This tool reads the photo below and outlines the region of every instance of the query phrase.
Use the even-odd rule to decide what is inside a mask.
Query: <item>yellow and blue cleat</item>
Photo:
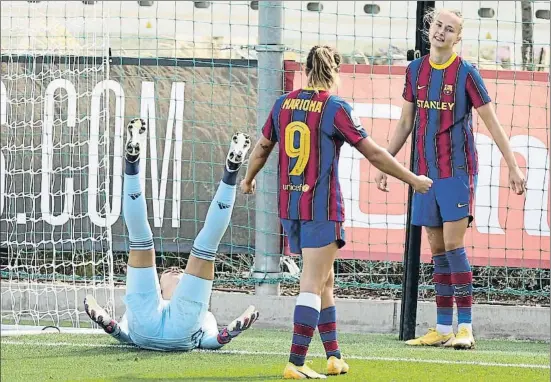
[[[289,362],[284,370],[283,377],[285,379],[293,379],[297,380],[304,379],[327,379],[327,376],[316,372],[305,365],[301,366],[297,366]]]
[[[437,330],[433,328],[429,328],[426,334],[418,338],[406,341],[406,345],[413,346],[436,346],[451,347],[453,342],[455,339],[454,333],[452,332],[448,334],[440,334]]]
[[[341,358],[340,359],[334,356],[332,356],[327,359],[327,374],[330,375],[337,375],[344,374],[348,373],[349,369],[349,365]]]

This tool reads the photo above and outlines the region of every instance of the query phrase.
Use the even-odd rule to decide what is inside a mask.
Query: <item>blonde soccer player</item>
[[[326,351],[328,375],[347,373],[350,368],[343,359],[337,342],[336,311],[333,293],[334,276],[333,265],[338,249],[345,245],[343,223],[345,216],[343,197],[339,184],[338,167],[340,149],[345,142],[356,148],[376,167],[410,184],[420,193],[427,192],[433,182],[425,176],[417,176],[405,168],[369,137],[348,103],[330,92],[337,82],[341,56],[328,46],[315,46],[309,52],[306,63],[307,87],[290,92],[277,100],[263,128],[262,133],[250,157],[247,173],[241,184],[242,192],[253,193],[255,186],[254,179],[265,163],[275,145],[279,142],[279,217],[289,240],[291,253],[302,254],[303,266],[300,282],[300,290],[294,311],[294,326],[289,361],[284,370],[284,379],[325,379],[325,375],[319,374],[305,365],[305,359],[314,331],[318,328]]]
[[[111,318],[92,296],[87,296],[84,302],[85,310],[89,317],[112,336],[122,342],[134,344],[142,348],[161,351],[188,351],[196,348],[216,350],[222,347],[251,326],[257,319],[259,314],[253,306],[249,306],[244,313],[227,326],[219,330],[214,315],[208,310],[214,275],[214,260],[221,240],[229,225],[235,200],[237,175],[251,145],[249,137],[241,132],[233,135],[220,183],[207,213],[204,225],[194,241],[185,270],[177,268],[170,268],[158,277],[155,263],[156,257],[151,229],[148,222],[145,195],[140,183],[140,156],[145,147],[146,125],[142,119],[135,119],[128,124],[123,195],[123,210],[125,222],[129,235],[129,251],[125,297],[126,311],[120,323]]]
[[[478,71],[473,65],[456,54],[453,48],[460,42],[463,25],[461,12],[442,9],[431,12],[427,16],[430,26],[427,36],[431,45],[429,54],[410,63],[406,71],[402,114],[387,150],[393,157],[399,152],[413,128],[415,150],[414,169],[417,174],[427,176],[434,180],[433,187],[425,194],[414,193],[413,197],[412,224],[425,227],[433,257],[437,312],[436,328],[431,328],[424,336],[405,342],[414,346],[452,346],[456,348],[472,348],[475,343],[472,327],[472,274],[465,247],[466,230],[473,219],[473,209],[478,170],[478,159],[473,132],[472,119],[472,108],[476,109],[500,150],[509,168],[509,185],[518,196],[525,191],[525,176],[518,166],[503,129],[498,120],[488,92]],[[376,178],[378,189],[388,191],[386,174],[380,172]],[[457,306],[458,316],[458,330],[455,336],[452,326],[454,298]]]

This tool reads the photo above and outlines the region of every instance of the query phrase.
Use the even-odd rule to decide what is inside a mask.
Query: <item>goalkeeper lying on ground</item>
[[[165,351],[188,351],[196,348],[207,349],[219,349],[253,324],[259,314],[252,305],[239,317],[226,327],[219,331],[214,316],[208,309],[214,275],[214,260],[220,242],[229,224],[236,195],[236,178],[251,143],[247,135],[239,133],[233,136],[225,167],[223,178],[208,211],[204,227],[195,239],[185,271],[173,267],[163,272],[159,280],[155,265],[155,253],[152,234],[147,218],[146,201],[139,181],[139,163],[140,149],[145,147],[146,127],[144,120],[134,118],[127,127],[128,136],[126,145],[123,206],[124,218],[129,234],[130,249],[129,253],[125,302],[127,310],[120,323],[111,318],[92,296],[87,296],[84,302],[85,310],[91,319],[112,336],[122,342],[131,343],[146,349]]]

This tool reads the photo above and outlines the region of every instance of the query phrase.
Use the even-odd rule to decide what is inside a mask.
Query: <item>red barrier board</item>
[[[528,190],[524,196],[516,196],[508,187],[508,171],[502,156],[480,118],[474,113],[474,124],[480,167],[475,205],[475,221],[467,233],[466,246],[473,265],[542,268],[550,268],[549,167],[550,100],[549,93],[549,73],[481,70],[482,77],[495,104],[498,117],[507,134],[520,166],[527,172]],[[402,261],[404,249],[407,196],[407,187],[399,181],[390,178],[390,193],[378,191],[373,181],[377,170],[355,150],[344,145],[341,154],[339,176],[344,195],[347,219],[345,225],[347,245],[340,251],[340,258],[385,261]],[[378,143],[385,147],[392,136],[401,111],[405,67],[392,66],[343,65],[339,87],[336,93],[351,103],[369,135]],[[306,77],[299,63],[288,61],[285,65],[285,91],[306,86]],[[399,161],[409,167],[409,141],[397,156]],[[430,262],[430,250],[423,230],[422,261]]]

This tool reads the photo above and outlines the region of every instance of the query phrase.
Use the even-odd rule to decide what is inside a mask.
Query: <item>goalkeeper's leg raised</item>
[[[141,119],[134,119],[127,126],[127,137],[125,157],[125,168],[123,192],[123,211],[125,223],[128,230],[130,251],[128,260],[125,303],[127,308],[127,316],[130,336],[138,345],[143,346],[140,339],[154,337],[159,333],[162,324],[161,293],[155,262],[155,255],[152,232],[148,222],[145,194],[141,187],[139,171],[140,171],[140,157],[145,146],[147,128],[145,122]]]
[[[164,329],[168,336],[171,330],[181,330],[181,322],[184,317],[188,325],[186,330],[192,333],[200,329],[207,311],[212,289],[212,284],[214,276],[214,261],[220,243],[229,225],[236,196],[236,182],[238,173],[244,161],[251,144],[250,138],[246,134],[238,133],[233,136],[226,160],[223,176],[207,213],[205,224],[194,241],[189,259],[184,274],[172,296],[170,304],[171,314],[170,318],[165,324]]]

